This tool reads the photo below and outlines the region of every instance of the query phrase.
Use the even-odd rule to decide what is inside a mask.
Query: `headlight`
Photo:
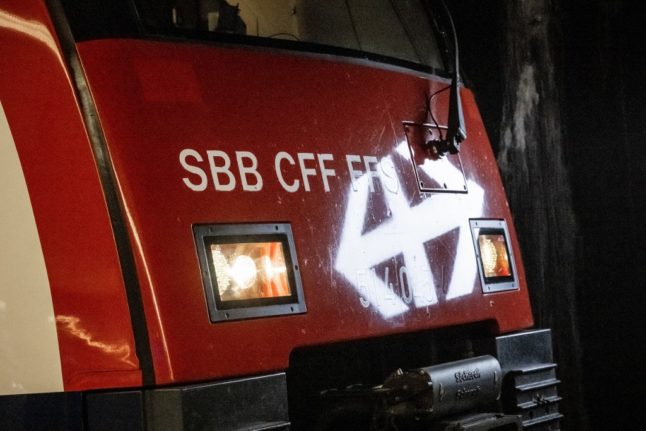
[[[194,231],[211,319],[215,321],[298,313],[306,311],[296,259],[296,253],[290,226],[286,224],[235,224],[224,225],[195,226]]]
[[[515,277],[513,255],[508,238],[509,236],[507,226],[504,220],[479,220],[470,220],[471,227],[482,287],[484,292],[492,292],[517,289],[518,285]]]
[[[478,241],[484,274],[485,278],[502,277],[507,277],[512,275],[510,265],[505,235],[497,233],[482,233],[482,230],[478,237]]]
[[[216,278],[219,296],[222,301],[265,298],[283,297],[291,295],[291,289],[289,284],[284,250],[281,242],[256,242],[252,243],[211,244],[210,249],[212,262]]]

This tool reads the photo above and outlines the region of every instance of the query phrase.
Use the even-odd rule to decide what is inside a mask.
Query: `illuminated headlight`
[[[485,278],[502,277],[507,277],[512,275],[510,265],[505,236],[503,234],[491,233],[481,233],[478,237],[478,242]]]
[[[502,220],[471,220],[470,222],[474,243],[482,287],[484,292],[492,292],[517,289],[518,285],[515,277],[513,256],[509,242],[509,235],[506,223]]]
[[[211,244],[210,248],[211,256],[220,298],[223,301],[250,299],[283,297],[292,295],[288,279],[284,250],[281,242],[250,243]]]
[[[212,321],[229,320],[306,312],[291,229],[288,224],[237,224],[226,225],[195,226],[194,230],[210,314]]]

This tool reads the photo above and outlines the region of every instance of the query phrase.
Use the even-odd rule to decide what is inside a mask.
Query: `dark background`
[[[511,1],[449,0],[457,28],[464,79],[474,91],[499,162],[521,242],[537,327],[552,327],[562,387],[564,430],[611,430],[640,429],[646,401],[646,287],[645,276],[646,137],[646,16],[639,9],[639,2],[604,0],[515,0]],[[520,65],[530,65],[536,73],[530,87],[538,94],[533,117],[520,121],[513,115],[523,106],[518,74],[523,70]],[[525,150],[519,151],[501,138],[506,130],[518,124],[525,129]]]

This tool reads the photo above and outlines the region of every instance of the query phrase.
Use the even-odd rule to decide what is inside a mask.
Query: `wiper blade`
[[[447,153],[456,154],[459,152],[461,142],[465,140],[467,135],[460,94],[460,86],[461,80],[459,70],[459,52],[457,36],[452,18],[444,0],[440,0],[447,16],[452,31],[454,48],[453,65],[451,83],[449,87],[449,106],[447,122],[447,130],[444,136],[437,139],[432,140],[427,143],[431,148],[436,156],[441,157]],[[428,109],[431,110],[430,103]]]
[[[445,139],[447,142],[449,153],[454,154],[458,153],[460,144],[467,136],[459,88],[459,85],[461,80],[459,72],[459,52],[457,36],[452,17],[444,0],[441,1],[449,20],[454,41],[454,60],[449,100],[449,110],[447,124],[448,127]]]

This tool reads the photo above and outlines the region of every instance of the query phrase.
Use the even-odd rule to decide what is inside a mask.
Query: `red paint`
[[[246,50],[213,46],[124,40],[85,42],[78,46],[132,221],[131,231],[142,247],[136,250],[157,375],[159,383],[207,379],[285,369],[293,347],[487,320],[494,321],[501,332],[530,326],[532,322],[525,282],[518,291],[483,296],[474,273],[472,294],[452,301],[442,300],[428,309],[416,309],[388,320],[361,305],[357,291],[333,267],[341,234],[350,185],[345,159],[346,154],[389,156],[405,138],[402,121],[424,121],[424,96],[447,83],[412,74],[270,50]],[[210,324],[191,228],[196,223],[280,222],[292,223],[308,310],[305,315]],[[222,150],[230,156],[236,177],[235,151],[254,152],[264,184],[261,192],[244,192],[239,184],[230,192],[216,191],[211,183],[204,192],[191,191],[181,180],[185,177],[199,183],[199,178],[181,169],[179,152],[190,147],[206,158],[206,150]],[[511,219],[498,173],[472,94],[463,92],[469,135],[461,153],[466,176],[485,190],[483,213],[450,214],[452,218],[485,217]],[[301,179],[301,189],[290,194],[279,185],[274,169],[274,155],[283,150],[296,159],[297,152],[332,153],[337,177],[329,179],[331,192],[325,193],[321,176],[309,177],[311,192],[305,192],[298,168],[284,161],[286,182]],[[195,73],[178,75],[176,86],[199,87],[202,100],[189,102],[182,98],[155,103],[145,98],[146,81],[158,74],[165,82],[170,77],[157,65],[170,61],[183,64]],[[400,159],[394,163],[408,197],[420,200],[411,164]],[[208,165],[191,159],[191,164],[201,166],[209,176]],[[469,201],[476,193],[450,196]],[[436,111],[445,112],[446,98],[437,97],[442,106]],[[317,162],[306,160],[306,166],[313,169]],[[511,241],[520,256],[514,233]],[[520,277],[524,281],[522,265],[518,262]]]
[[[161,384],[205,380],[286,369],[291,352],[295,347],[485,321],[504,333],[533,325],[519,247],[496,164],[472,94],[466,90],[462,92],[468,135],[460,154],[467,181],[475,185],[467,194],[419,194],[411,162],[394,155],[396,146],[406,141],[403,121],[425,122],[425,97],[448,83],[414,72],[395,71],[369,65],[272,50],[130,40],[102,40],[77,45],[103,127],[125,206],[143,297],[157,382]],[[59,324],[59,337],[66,390],[137,385],[141,382],[121,273],[105,204],[92,153],[67,72],[61,62],[58,48],[22,33],[0,28],[0,58],[12,60],[0,62],[0,94],[21,158],[41,238]],[[413,207],[428,202],[458,203],[469,210],[425,214],[404,225],[409,230],[449,218],[468,225],[468,218],[502,218],[508,221],[520,283],[520,290],[483,296],[475,272],[471,294],[447,301],[443,278],[436,275],[438,303],[386,318],[372,307],[363,308],[358,291],[335,268],[347,207],[353,196],[345,155],[392,157],[400,182],[399,192]],[[294,233],[308,312],[302,315],[210,324],[192,230],[193,223],[290,222]],[[179,152],[188,147],[205,156],[207,150],[222,150],[231,157],[238,183],[233,192],[216,192],[211,183],[205,192],[190,191],[181,178],[196,180],[179,165]],[[317,160],[306,160],[306,167],[317,168],[319,175],[310,179],[311,192],[305,192],[296,153],[333,154],[336,177],[329,179],[330,192],[325,192]],[[235,163],[235,151],[254,152],[265,184],[260,192],[243,192]],[[454,267],[457,230],[426,244],[435,275]],[[42,26],[47,36],[53,31],[44,7],[39,1],[4,1],[1,11]],[[284,161],[286,182],[301,181],[299,192],[289,194],[278,182],[274,169],[274,155],[285,150],[297,161],[295,167]],[[446,92],[437,97],[435,111],[443,123],[448,100]],[[368,210],[383,208],[383,188],[373,194]],[[377,228],[388,222],[388,213],[378,212],[367,222]],[[121,356],[99,346],[122,345],[129,353]],[[478,212],[471,207],[482,188],[484,206]]]
[[[12,131],[28,187],[46,264],[56,317],[65,390],[75,390],[114,386],[138,386],[141,381],[123,283],[112,232],[92,153],[67,72],[63,66],[45,7],[40,2],[16,0],[2,2],[0,13],[6,22],[11,20],[15,28],[0,27],[0,97]]]

